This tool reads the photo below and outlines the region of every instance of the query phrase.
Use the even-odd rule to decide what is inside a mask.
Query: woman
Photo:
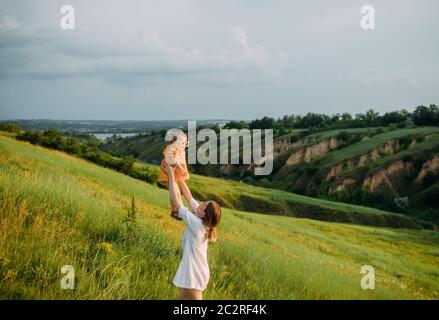
[[[219,223],[221,218],[221,207],[214,201],[209,201],[198,204],[193,198],[187,186],[184,182],[180,185],[181,190],[185,198],[191,205],[193,212],[189,211],[183,204],[178,194],[174,173],[175,169],[166,162],[163,165],[169,177],[169,187],[171,202],[173,207],[178,208],[178,212],[176,218],[182,219],[186,225],[182,240],[183,254],[178,270],[173,280],[173,284],[180,288],[180,299],[185,300],[202,300],[202,292],[207,286],[210,277],[210,273],[207,258],[208,241],[214,242],[216,239],[216,227]]]

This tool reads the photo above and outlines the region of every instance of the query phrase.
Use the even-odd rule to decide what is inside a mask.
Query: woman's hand
[[[175,168],[173,168],[166,160],[164,161],[163,162],[163,168],[167,173],[169,177],[170,178],[174,176],[174,174]]]

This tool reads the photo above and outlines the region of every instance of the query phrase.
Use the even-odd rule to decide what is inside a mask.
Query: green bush
[[[439,190],[439,183],[436,183],[436,184],[421,192],[415,195],[412,200],[416,205],[421,206],[425,208],[438,208],[439,206],[439,196],[438,198]]]
[[[413,137],[409,136],[403,136],[405,137],[401,137],[398,139],[399,143],[401,149],[405,149],[408,148],[411,143],[413,139]]]
[[[19,133],[23,130],[15,123],[1,122],[0,125],[0,131],[3,131],[13,133]]]
[[[273,186],[272,182],[266,178],[263,178],[259,180],[254,184],[257,186],[267,188],[272,188]]]
[[[350,139],[350,135],[349,133],[345,131],[341,131],[338,135],[338,139],[344,142],[346,142]]]
[[[439,173],[435,172],[429,171],[425,177],[424,178],[422,182],[424,187],[427,188],[431,186],[437,182],[438,182],[439,178]]]

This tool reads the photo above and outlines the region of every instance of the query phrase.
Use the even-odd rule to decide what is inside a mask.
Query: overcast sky
[[[403,108],[411,109],[420,104],[439,103],[439,0],[363,0],[302,1],[252,0],[118,0],[73,0],[17,1],[0,0],[0,119],[22,118],[138,120],[171,119],[252,119],[266,115],[276,117],[286,114],[362,112],[371,107],[381,112]],[[376,29],[365,31],[360,28],[361,7],[366,4],[374,5],[376,12]],[[60,8],[67,3],[75,7],[76,30],[62,30],[60,26]]]

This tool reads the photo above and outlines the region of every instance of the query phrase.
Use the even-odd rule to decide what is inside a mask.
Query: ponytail
[[[219,223],[221,219],[221,207],[214,201],[209,201],[207,204],[205,211],[204,221],[205,227],[205,235],[207,240],[211,242],[215,242],[217,239],[216,227]]]
[[[205,233],[206,237],[206,239],[210,242],[216,242],[217,238],[216,232],[216,228],[215,227],[213,228],[206,227]]]

